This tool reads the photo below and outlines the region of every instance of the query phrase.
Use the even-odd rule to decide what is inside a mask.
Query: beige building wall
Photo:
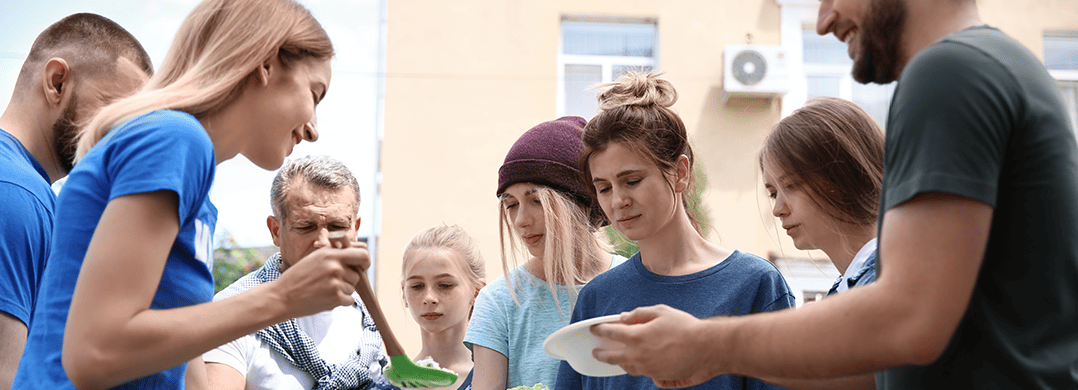
[[[442,224],[458,224],[478,240],[487,262],[488,281],[502,274],[495,193],[498,169],[513,141],[533,125],[555,118],[560,22],[563,14],[658,19],[658,67],[680,92],[675,107],[689,129],[698,163],[705,167],[709,183],[705,196],[714,229],[710,238],[721,245],[766,257],[773,252],[795,257],[823,258],[823,254],[798,252],[776,226],[756,168],[755,154],[764,135],[782,114],[781,99],[722,99],[723,47],[728,44],[780,45],[781,3],[817,3],[793,0],[710,0],[688,1],[637,0],[549,1],[517,0],[390,0],[388,16],[384,127],[381,167],[382,229],[378,244],[377,291],[388,319],[409,355],[419,352],[419,329],[402,305],[400,284],[401,254],[412,235],[425,228]],[[1078,30],[1078,3],[1072,0],[1007,1],[981,0],[983,19],[1011,34],[1040,56],[1042,31],[1046,29]]]

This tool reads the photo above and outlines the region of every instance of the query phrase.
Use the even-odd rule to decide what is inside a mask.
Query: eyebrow
[[[623,171],[615,175],[615,178],[620,178],[637,173],[644,171],[640,169],[635,169],[633,170],[629,170]],[[601,181],[606,181],[606,179],[602,178],[593,178],[593,183]]]
[[[433,278],[435,279],[445,277],[454,277],[455,279],[455,276],[448,273],[442,273],[444,274],[435,275]],[[414,275],[409,277],[405,280],[419,279],[422,279],[422,276],[416,275]]]

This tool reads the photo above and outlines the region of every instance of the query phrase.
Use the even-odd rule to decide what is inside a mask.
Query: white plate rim
[[[621,317],[621,313],[603,316],[595,317],[568,325],[556,331],[546,338],[543,345],[544,352],[550,356],[560,360],[566,360],[566,358],[556,354],[550,349],[554,342],[554,340],[564,335],[595,324],[610,322],[620,321]]]

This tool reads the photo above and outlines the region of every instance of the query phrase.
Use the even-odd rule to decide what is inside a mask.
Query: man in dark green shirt
[[[998,30],[981,25],[975,0],[822,0],[817,27],[819,34],[833,34],[848,45],[857,81],[884,83],[898,80],[888,122],[880,226],[878,282],[799,309],[734,318],[697,319],[665,306],[642,308],[621,317],[627,324],[597,325],[592,332],[627,344],[626,349],[595,350],[598,359],[623,366],[629,373],[650,376],[663,388],[696,385],[715,375],[728,373],[765,378],[837,378],[874,372],[880,389],[1078,389],[1078,148],[1057,86],[1035,55]]]

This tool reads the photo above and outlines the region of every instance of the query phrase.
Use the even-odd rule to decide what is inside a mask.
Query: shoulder
[[[197,119],[189,114],[183,112],[171,110],[158,110],[142,115],[120,125],[110,133],[114,141],[121,143],[166,141],[176,146],[187,144],[212,147],[212,142],[205,130]]]
[[[781,277],[781,274],[774,264],[756,255],[749,253],[736,250],[725,260],[730,262],[730,266],[735,267],[738,271],[748,273],[764,276],[776,276]]]
[[[1018,85],[1018,77],[1004,61],[1009,61],[1016,57],[1032,55],[1019,44],[997,30],[985,27],[972,29],[953,34],[919,52],[910,61],[900,76],[896,99],[906,97],[915,99],[930,100],[932,95],[953,96],[957,91],[966,94],[1000,91],[1002,87],[1014,87]],[[958,101],[959,99],[950,98],[945,101]]]

